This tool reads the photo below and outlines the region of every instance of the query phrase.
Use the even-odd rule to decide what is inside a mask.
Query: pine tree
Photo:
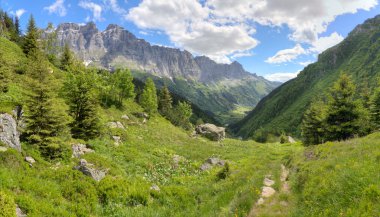
[[[319,144],[323,142],[325,133],[326,133],[324,129],[324,124],[326,112],[326,106],[323,101],[319,100],[318,100],[310,104],[309,109],[305,112],[302,123],[301,127],[303,140],[305,145],[310,145]]]
[[[371,105],[370,109],[371,113],[371,120],[376,130],[380,129],[380,88],[376,88],[371,98]]]
[[[25,54],[28,54],[34,50],[38,49],[38,30],[35,23],[34,17],[31,15],[29,20],[27,28],[27,32],[24,38],[23,45],[22,47]]]
[[[171,119],[174,125],[179,126],[185,129],[189,129],[192,127],[190,122],[190,118],[192,114],[192,110],[191,105],[186,102],[183,102],[179,101],[172,112],[170,119]]]
[[[157,98],[156,88],[154,83],[152,79],[150,78],[148,78],[145,84],[145,86],[142,93],[140,97],[140,104],[144,109],[144,110],[150,114],[153,114],[157,112],[158,105]]]
[[[18,37],[21,35],[21,31],[20,26],[19,18],[17,15],[15,18],[14,24],[15,28],[15,32]]]
[[[339,79],[333,86],[330,93],[326,119],[327,132],[327,136],[329,140],[345,140],[352,137],[356,134],[362,130],[361,127],[364,121],[362,121],[364,110],[362,105],[360,105],[360,101],[354,100],[355,86],[352,81],[351,78],[344,74],[343,73]]]
[[[8,68],[5,61],[2,57],[2,53],[0,53],[0,93],[4,93],[8,92],[8,88],[10,73],[10,71],[9,66]]]
[[[74,62],[74,58],[72,53],[70,49],[68,44],[66,43],[64,47],[64,49],[61,57],[61,61],[60,68],[63,70],[68,70],[73,66]]]
[[[45,59],[44,60],[41,53],[34,51],[29,53],[29,57],[27,71],[28,79],[26,83],[29,91],[27,100],[26,101],[26,112],[25,110],[26,127],[25,134],[30,144],[37,144],[39,148],[44,156],[51,159],[60,156],[62,149],[56,137],[60,136],[65,130],[68,120],[66,113],[64,104],[55,98],[55,93],[53,89],[55,85],[53,81],[53,77],[49,72],[48,66]]]
[[[84,139],[86,140],[94,138],[98,136],[100,128],[98,114],[97,115],[98,107],[98,103],[94,92],[94,88],[93,75],[74,68],[75,73],[67,75],[68,76],[66,81],[64,84],[64,90],[66,94],[67,101],[69,105],[69,111],[74,121],[70,124],[72,136],[75,138]]]
[[[168,116],[172,109],[172,98],[168,89],[167,86],[164,86],[161,90],[159,96],[159,110],[162,115],[168,117]]]

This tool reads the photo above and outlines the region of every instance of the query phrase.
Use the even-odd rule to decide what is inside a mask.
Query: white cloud
[[[119,6],[117,0],[103,0],[104,4],[109,6],[110,9],[114,12],[118,14],[125,15],[126,15],[127,11],[123,8]]]
[[[177,46],[198,54],[206,55],[216,60],[228,62],[234,54],[244,53],[255,47],[259,43],[253,36],[256,31],[255,24],[279,28],[285,25],[292,31],[289,38],[298,44],[309,45],[313,47],[313,52],[319,52],[340,38],[332,35],[331,41],[319,36],[326,31],[327,27],[337,16],[348,13],[355,13],[359,10],[368,10],[377,5],[377,0],[310,0],[306,1],[292,0],[196,0],[168,0],[164,1],[152,0],[142,0],[138,6],[131,8],[124,17],[133,22],[141,29],[150,29],[162,31],[169,36],[170,40]],[[283,61],[293,61],[297,56],[283,55]]]
[[[95,3],[88,1],[80,1],[78,5],[83,8],[89,10],[93,13],[93,17],[88,17],[87,16],[86,21],[92,20],[91,19],[95,21],[102,21],[105,19],[102,16],[102,7],[99,5]]]
[[[310,48],[310,51],[318,53],[320,53],[333,46],[334,46],[342,41],[343,41],[344,37],[339,34],[336,31],[329,36],[325,37],[321,37],[316,40],[316,41],[312,43],[312,48]]]
[[[265,79],[272,81],[285,82],[296,77],[298,76],[296,75],[298,75],[300,71],[296,71],[298,72],[290,73],[275,73],[263,76],[265,77]]]
[[[305,67],[309,65],[310,64],[314,63],[314,61],[305,61],[303,62],[299,62],[298,64]]]
[[[305,54],[308,52],[299,44],[298,43],[295,47],[288,49],[281,50],[277,52],[274,56],[268,58],[265,62],[273,64],[273,63],[277,64],[280,63],[289,62],[297,58],[300,55]]]
[[[47,10],[49,14],[55,13],[62,17],[67,15],[67,11],[65,7],[64,2],[66,0],[56,0],[52,5],[45,7],[44,6],[44,10]]]
[[[25,12],[26,14],[26,10],[24,9],[19,9],[17,10],[16,10],[15,14],[19,19]]]

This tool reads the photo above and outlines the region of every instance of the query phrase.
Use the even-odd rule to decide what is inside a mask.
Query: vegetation
[[[158,106],[157,96],[155,84],[151,78],[148,78],[145,84],[145,86],[143,91],[140,97],[140,101],[139,101],[144,110],[150,114],[153,114],[157,112]]]

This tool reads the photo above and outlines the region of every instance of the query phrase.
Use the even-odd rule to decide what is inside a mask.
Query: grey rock
[[[212,165],[208,163],[205,163],[201,165],[200,169],[201,171],[205,171],[211,169],[212,167]]]
[[[16,210],[15,208],[16,216],[19,217],[26,217],[27,216],[20,208],[16,203]]]
[[[35,159],[29,156],[27,156],[26,158],[25,156],[25,161],[29,163],[30,164],[34,164],[36,162]]]
[[[295,139],[290,136],[288,136],[288,142],[291,143],[296,143]]]
[[[19,137],[20,135],[17,129],[17,123],[15,119],[14,119],[12,115],[5,113],[4,114],[0,114],[0,142],[4,143],[6,145],[11,148],[13,148],[19,151],[21,151],[21,146]]]
[[[213,124],[205,123],[207,124],[202,124],[197,126],[195,130],[196,130],[197,134],[203,135],[204,136],[214,141],[219,141],[225,138],[225,128],[221,127],[218,127]]]
[[[98,181],[102,180],[106,175],[107,171],[95,169],[93,164],[88,163],[85,159],[81,159],[79,165],[73,168],[80,171],[85,175],[89,176],[95,180]]]
[[[118,128],[121,129],[125,129],[124,125],[120,122],[118,121],[114,122],[109,122],[108,121],[107,126],[112,129]]]
[[[95,151],[89,148],[87,148],[85,144],[73,144],[72,147],[72,157],[80,158],[83,155],[87,153],[91,153]]]
[[[154,184],[154,185],[151,186],[150,189],[151,190],[159,192],[160,190],[159,186],[158,186]]]
[[[128,115],[122,115],[121,118],[125,120],[129,120],[130,119]]]
[[[214,166],[224,166],[225,164],[225,160],[222,160],[218,158],[212,157],[210,158],[209,158],[201,165],[200,169],[203,171],[211,169]]]
[[[115,146],[119,146],[120,145],[122,141],[121,142],[121,137],[119,136],[112,136],[113,140],[114,140],[114,144]]]

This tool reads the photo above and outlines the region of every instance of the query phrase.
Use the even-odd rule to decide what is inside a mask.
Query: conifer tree
[[[46,61],[41,53],[32,50],[29,54],[29,58],[27,68],[27,73],[28,79],[26,83],[29,91],[26,103],[25,120],[26,118],[26,129],[25,133],[29,143],[38,145],[43,155],[48,158],[54,158],[58,156],[62,150],[62,148],[56,138],[64,132],[67,125],[68,119],[66,113],[64,104],[55,98],[56,94],[53,89],[55,85],[53,80],[53,76],[49,71]]]
[[[190,129],[191,127],[190,118],[192,114],[192,110],[191,105],[186,102],[183,102],[179,101],[177,105],[175,107],[173,112],[172,113],[171,118],[174,125],[179,126],[185,129]]]
[[[324,129],[324,124],[326,112],[326,107],[323,101],[319,100],[316,101],[311,103],[310,107],[306,111],[304,115],[301,127],[302,134],[303,140],[305,145],[310,145],[319,144],[323,142],[325,133],[326,133]]]
[[[7,66],[4,59],[2,58],[2,54],[0,51],[0,94],[8,92],[8,87],[10,74],[10,70]]]
[[[168,89],[167,86],[164,86],[161,90],[159,94],[159,110],[162,115],[167,117],[171,111],[172,107],[172,98]]]
[[[38,49],[38,30],[33,16],[31,14],[29,21],[28,20],[27,32],[24,38],[23,45],[22,47],[25,54],[28,54],[34,50]]]
[[[363,114],[364,109],[360,102],[354,99],[355,90],[355,86],[349,76],[344,74],[340,76],[338,81],[334,83],[330,93],[326,119],[327,134],[328,140],[345,140],[352,137],[356,134],[362,130],[361,127],[364,122],[362,120],[365,115]]]
[[[371,114],[371,120],[374,126],[375,130],[376,130],[380,129],[380,89],[379,87],[375,89],[374,93],[371,98],[371,106],[370,110]]]
[[[18,38],[21,34],[20,26],[19,17],[17,16],[16,15],[14,23],[15,29],[15,33],[17,36]]]
[[[70,49],[68,44],[66,43],[64,47],[63,52],[61,57],[61,61],[60,68],[63,70],[68,70],[73,66],[74,62],[74,58],[72,53]]]
[[[155,85],[152,79],[150,78],[148,78],[145,84],[145,86],[142,93],[140,97],[140,104],[144,109],[144,110],[150,114],[153,114],[157,112],[158,106],[156,89]]]
[[[91,73],[87,73],[81,70],[76,67],[74,70],[75,73],[69,74],[65,83],[64,84],[64,88],[66,95],[67,101],[69,105],[69,112],[73,119],[72,123],[70,124],[71,128],[72,137],[86,140],[94,138],[98,136],[100,128],[98,114],[98,103],[94,91],[94,87],[93,76]]]

